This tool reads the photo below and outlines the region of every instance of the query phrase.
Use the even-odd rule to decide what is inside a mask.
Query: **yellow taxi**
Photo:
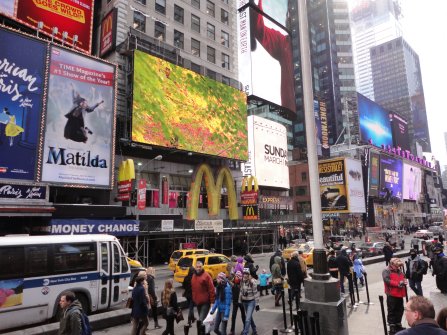
[[[175,272],[177,263],[180,258],[184,256],[194,255],[197,254],[208,254],[210,250],[204,249],[178,249],[180,250],[175,250],[171,255],[169,261],[168,267],[170,270]]]
[[[229,273],[228,264],[231,263],[231,259],[222,254],[211,253],[213,254],[202,254],[188,255],[181,258],[178,261],[174,275],[174,279],[176,282],[183,283],[184,279],[187,275],[191,266],[195,267],[197,261],[201,261],[203,264],[203,270],[210,274],[213,280],[215,280],[220,272],[224,272],[228,277]]]
[[[128,256],[127,259],[128,263],[131,268],[141,268],[143,267],[141,263],[141,262],[138,261],[130,258]]]

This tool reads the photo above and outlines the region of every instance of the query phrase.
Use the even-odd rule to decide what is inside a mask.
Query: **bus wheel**
[[[84,313],[89,314],[90,314],[90,306],[89,301],[85,294],[80,293],[76,293],[76,296],[81,305],[84,312]]]

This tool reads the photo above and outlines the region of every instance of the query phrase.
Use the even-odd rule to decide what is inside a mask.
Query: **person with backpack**
[[[70,291],[66,291],[61,294],[59,305],[62,309],[63,313],[60,323],[58,334],[61,335],[78,335],[91,334],[90,324],[87,317],[83,311],[81,303],[76,298],[74,292]]]
[[[423,296],[423,292],[421,283],[423,279],[423,275],[427,274],[428,264],[425,260],[422,260],[415,249],[410,249],[410,256],[406,263],[406,267],[407,265],[405,277],[409,280],[409,286],[415,293],[417,295]]]

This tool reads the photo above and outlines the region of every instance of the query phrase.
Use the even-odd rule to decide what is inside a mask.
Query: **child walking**
[[[260,296],[263,296],[263,292],[265,289],[266,295],[269,295],[268,288],[268,282],[271,275],[270,273],[267,273],[266,269],[263,269],[261,274],[259,275],[260,291]]]

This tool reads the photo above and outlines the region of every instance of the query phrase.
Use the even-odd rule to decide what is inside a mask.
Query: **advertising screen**
[[[257,178],[258,185],[285,188],[289,188],[289,176],[287,162],[287,132],[285,127],[279,123],[256,116],[248,116],[248,123],[249,133],[253,135],[248,140],[249,151],[251,155],[249,160],[252,164],[251,169],[251,174]]]
[[[421,192],[421,188],[422,172],[420,168],[404,163],[403,164],[403,199],[412,200],[418,200]]]
[[[328,132],[328,127],[327,112],[326,103],[319,99],[314,99],[314,114],[316,130],[317,142],[317,155],[324,157],[329,157],[330,155],[329,139]]]
[[[348,212],[348,202],[346,186],[345,168],[344,167],[345,163],[343,158],[326,162],[319,162],[319,174],[320,192],[322,212]]]
[[[408,131],[408,122],[403,118],[397,114],[393,113],[390,113],[390,118],[392,129],[393,143],[394,147],[399,147],[404,150],[410,150],[410,147]]]
[[[46,111],[46,126],[42,162],[42,181],[74,185],[92,186],[108,188],[112,186],[111,178],[114,166],[112,147],[114,140],[115,110],[115,66],[56,47],[51,47],[48,92],[48,99]]]
[[[365,196],[362,171],[362,166],[360,161],[348,158],[345,158],[345,170],[347,178],[348,201],[349,211],[351,213],[366,213]]]
[[[289,34],[282,28],[250,7],[249,7],[238,13],[239,67],[239,79],[243,86],[245,92],[250,96],[256,97],[269,102],[283,107],[291,112],[296,112],[294,85],[294,72],[292,56],[292,49],[291,40]]]
[[[391,126],[389,118],[389,113],[387,112],[379,105],[360,94],[358,94],[358,106],[361,142],[370,143],[378,147],[382,145],[388,146],[393,146],[393,142]]]
[[[402,202],[402,160],[397,158],[384,155],[380,155],[380,185],[379,196],[383,198],[388,202]]]
[[[200,75],[194,72],[136,50],[134,57],[134,79],[132,129],[132,140],[136,142],[229,158],[247,160],[247,137],[246,98],[245,94],[231,87]]]
[[[369,172],[369,196],[373,197],[377,197],[379,195],[380,179],[380,154],[372,151],[370,151]]]
[[[7,46],[0,48],[0,169],[0,178],[34,180],[41,119],[42,104],[45,76],[45,64],[47,47],[45,43],[6,30],[0,29],[0,45]]]
[[[78,39],[76,46],[88,53],[92,52],[91,51],[92,25],[94,0],[48,0],[44,1],[40,0],[18,0],[16,18],[35,29],[38,22],[43,22],[42,32],[51,36],[55,26],[59,29],[55,37],[61,40],[63,32],[68,32],[66,42],[72,45],[74,36],[77,35]]]

